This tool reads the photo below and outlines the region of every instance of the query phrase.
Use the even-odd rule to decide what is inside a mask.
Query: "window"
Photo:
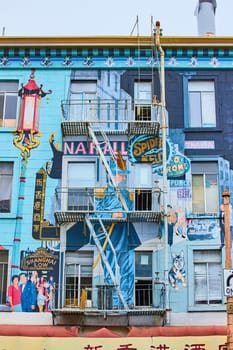
[[[145,251],[147,252],[135,252],[135,302],[137,306],[148,306],[152,305],[152,252],[151,252]]]
[[[9,213],[11,212],[12,192],[13,172],[13,162],[0,162],[0,213]]]
[[[152,86],[151,82],[136,82],[134,85],[135,108],[135,120],[142,121],[150,121],[151,119],[151,111],[152,91]]]
[[[5,304],[6,302],[7,280],[8,262],[8,251],[6,250],[1,250],[0,253],[0,277],[1,275],[0,284],[0,304]]]
[[[94,196],[95,178],[95,162],[69,162],[68,165],[68,210],[84,210],[93,209],[92,202]]]
[[[218,167],[217,162],[206,162],[208,163],[200,162],[191,162],[192,176],[192,209],[193,213],[217,213],[219,210],[218,183]]]
[[[74,121],[81,121],[93,118],[97,107],[96,103],[97,83],[96,81],[71,81],[70,96],[70,101],[69,120]]]
[[[194,276],[194,305],[205,305],[222,304],[222,275],[221,252],[218,250],[193,250]]]
[[[16,81],[0,81],[0,127],[9,128],[16,127],[17,106],[18,94],[18,82]]]
[[[65,278],[65,306],[80,306],[81,299],[82,295],[82,291],[85,291],[86,297],[85,295],[86,303],[90,304],[92,299],[92,271],[93,257],[92,253],[82,252],[78,253],[68,253],[66,257]]]
[[[189,99],[189,127],[216,127],[216,121],[215,98],[215,92],[214,81],[189,81],[188,85]]]
[[[135,210],[142,211],[152,210],[152,169],[150,164],[141,164],[141,163],[135,165],[135,177],[134,175],[135,183]]]

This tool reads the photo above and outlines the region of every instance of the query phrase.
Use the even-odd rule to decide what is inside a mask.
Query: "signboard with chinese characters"
[[[47,175],[45,169],[41,168],[36,174],[35,186],[34,195],[33,214],[32,227],[32,238],[39,240],[59,240],[60,234],[60,228],[51,224],[50,222],[44,219],[44,215],[45,195]]]
[[[221,336],[218,335],[214,336],[208,336],[204,337],[202,336],[170,337],[127,337],[111,338],[75,337],[60,338],[52,337],[33,337],[33,350],[39,350],[43,349],[50,350],[54,349],[59,350],[69,349],[70,350],[98,350],[152,350],[156,349],[165,350],[227,350],[226,341],[226,336]],[[0,346],[2,349],[13,350],[18,348],[22,348],[25,350],[31,350],[32,346],[31,342],[28,341],[28,337],[0,337]]]

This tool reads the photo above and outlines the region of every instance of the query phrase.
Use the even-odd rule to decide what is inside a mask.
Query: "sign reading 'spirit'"
[[[142,134],[143,135],[138,135],[132,138],[129,143],[128,148],[129,161],[132,163],[142,163],[144,162],[151,163],[153,172],[161,176],[163,175],[163,158],[162,137],[155,137],[154,135]],[[167,137],[166,144],[166,161],[167,177],[171,179],[172,178],[180,177],[190,169],[190,163],[188,159],[182,153],[178,152],[174,144]]]

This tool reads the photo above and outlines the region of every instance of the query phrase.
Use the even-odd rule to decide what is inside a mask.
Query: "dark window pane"
[[[9,95],[7,96],[6,97],[5,115],[5,119],[16,119],[17,105],[17,96]]]

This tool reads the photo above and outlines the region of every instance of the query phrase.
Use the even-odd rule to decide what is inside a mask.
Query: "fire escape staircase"
[[[102,218],[98,212],[92,213],[88,212],[84,214],[84,218],[88,228],[89,228],[90,234],[97,248],[103,264],[104,264],[108,272],[123,308],[127,310],[128,306],[118,285],[119,275],[118,277],[119,271],[116,256],[116,252],[111,241],[110,235],[105,226],[106,224],[106,220]],[[62,127],[64,135],[86,134],[92,141],[98,153],[100,161],[101,161],[106,171],[109,180],[114,190],[116,196],[121,204],[123,210],[127,215],[129,213],[128,207],[116,181],[113,175],[107,159],[106,158],[103,152],[104,146],[107,144],[111,159],[117,164],[117,156],[114,150],[112,149],[110,141],[105,131],[101,127],[99,121],[95,119],[91,121],[81,121],[73,125],[73,124],[64,122]],[[128,133],[133,134],[149,133],[158,135],[159,131],[159,122],[157,121],[147,122],[139,121],[128,121]],[[109,244],[114,256],[115,272],[112,269],[105,254],[105,250],[101,243],[103,240]],[[90,204],[94,209],[95,205],[94,200],[92,196],[88,196]],[[95,226],[96,222],[101,228],[101,234],[96,233]]]
[[[105,255],[104,249],[101,245],[100,240],[103,237],[96,234],[93,223],[93,216],[89,215],[85,215],[85,220],[97,248],[104,264],[112,280],[115,289],[123,306],[124,309],[128,309],[128,306],[124,298],[121,290],[117,283],[118,279],[118,270],[117,266],[116,253],[110,237],[109,233],[105,227],[104,223],[101,217],[96,213],[94,217],[94,223],[97,220],[101,227],[105,239],[109,244],[115,258],[114,260],[115,268],[115,274],[113,271]],[[97,150],[101,161],[104,167],[114,189],[115,195],[121,203],[123,210],[127,212],[128,208],[126,203],[121,193],[113,175],[108,162],[102,150],[102,145],[107,144],[110,151],[111,156],[112,160],[116,163],[117,168],[117,160],[116,155],[105,132],[99,126],[98,134],[100,134],[102,138],[102,142],[99,142],[92,127],[91,123],[88,124],[89,135]]]

